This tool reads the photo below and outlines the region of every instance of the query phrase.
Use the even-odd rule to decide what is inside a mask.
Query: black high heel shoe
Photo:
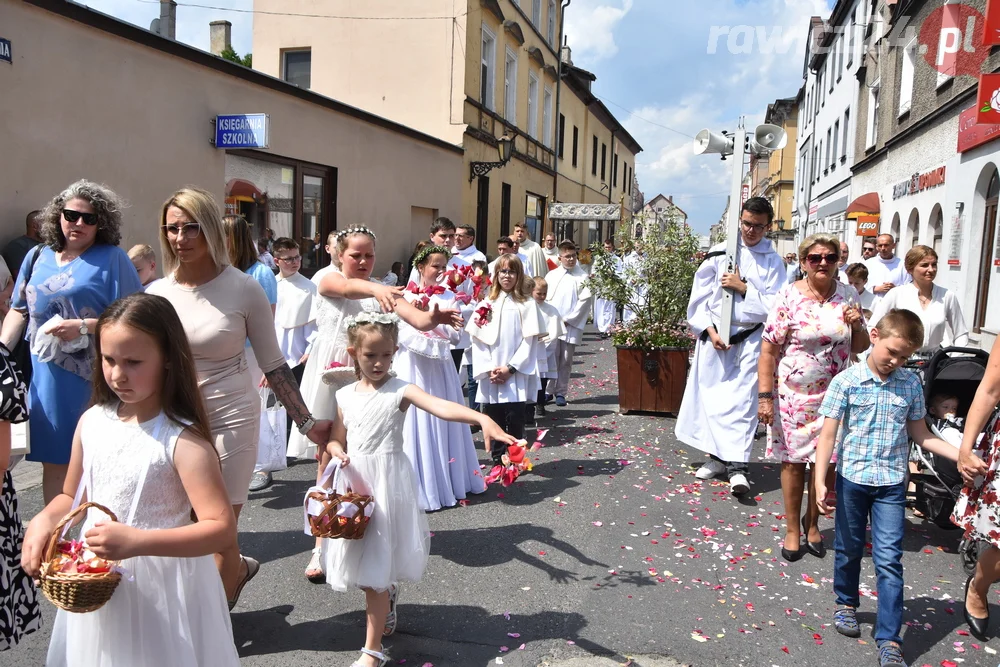
[[[826,553],[825,545],[822,539],[817,542],[810,542],[807,537],[806,546],[806,550],[811,554],[819,558],[824,558]],[[805,518],[803,518],[802,525],[804,534],[808,535],[808,529],[805,522]]]
[[[979,618],[972,616],[969,612],[965,603],[970,587],[975,575],[968,577],[965,587],[965,595],[963,599],[963,606],[964,618],[970,629],[971,634],[978,639],[986,642],[989,623],[989,612],[985,618]]]

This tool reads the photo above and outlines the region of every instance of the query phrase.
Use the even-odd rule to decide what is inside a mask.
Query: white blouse
[[[920,303],[918,290],[915,284],[909,283],[890,290],[876,305],[870,325],[874,327],[886,312],[894,308],[910,310],[920,317],[924,328],[924,344],[917,352],[928,353],[941,346],[966,346],[969,342],[969,333],[958,300],[953,293],[938,285],[933,285],[931,302],[924,309]],[[946,338],[946,328],[950,335]]]

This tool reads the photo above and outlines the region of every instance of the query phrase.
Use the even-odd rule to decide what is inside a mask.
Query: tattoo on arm
[[[279,367],[265,374],[272,390],[285,408],[288,414],[296,425],[300,425],[310,417],[310,413],[302,397],[299,387],[289,366],[285,363]]]

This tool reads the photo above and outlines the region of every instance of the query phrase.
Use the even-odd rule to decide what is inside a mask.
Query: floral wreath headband
[[[347,328],[349,329],[366,324],[376,324],[397,326],[400,320],[399,315],[392,313],[362,312],[356,316],[346,318],[345,323]]]
[[[374,241],[378,240],[373,231],[367,227],[362,225],[357,225],[345,229],[337,233],[336,238],[338,241],[343,238],[349,235],[359,233],[369,236]]]
[[[445,255],[447,259],[451,260],[452,254],[448,249],[441,246],[432,245],[430,246],[426,246],[418,253],[414,257],[413,264],[416,265],[420,264],[425,261],[428,256],[432,254],[441,254]]]

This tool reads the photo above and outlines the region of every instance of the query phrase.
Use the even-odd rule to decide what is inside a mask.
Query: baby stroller
[[[962,420],[966,415],[984,376],[989,357],[987,351],[971,348],[949,347],[937,351],[924,365],[922,370],[925,401],[929,405],[931,397],[937,394],[948,394],[958,398],[959,406],[957,417]],[[915,508],[923,513],[926,519],[945,529],[956,529],[950,518],[964,483],[955,462],[924,450],[911,443],[912,459],[916,461],[919,472],[911,473],[910,478],[915,487]],[[959,547],[965,571],[974,570],[982,545],[976,543],[968,544],[963,540]],[[940,438],[942,428],[953,424],[929,415],[926,418],[930,431]]]

